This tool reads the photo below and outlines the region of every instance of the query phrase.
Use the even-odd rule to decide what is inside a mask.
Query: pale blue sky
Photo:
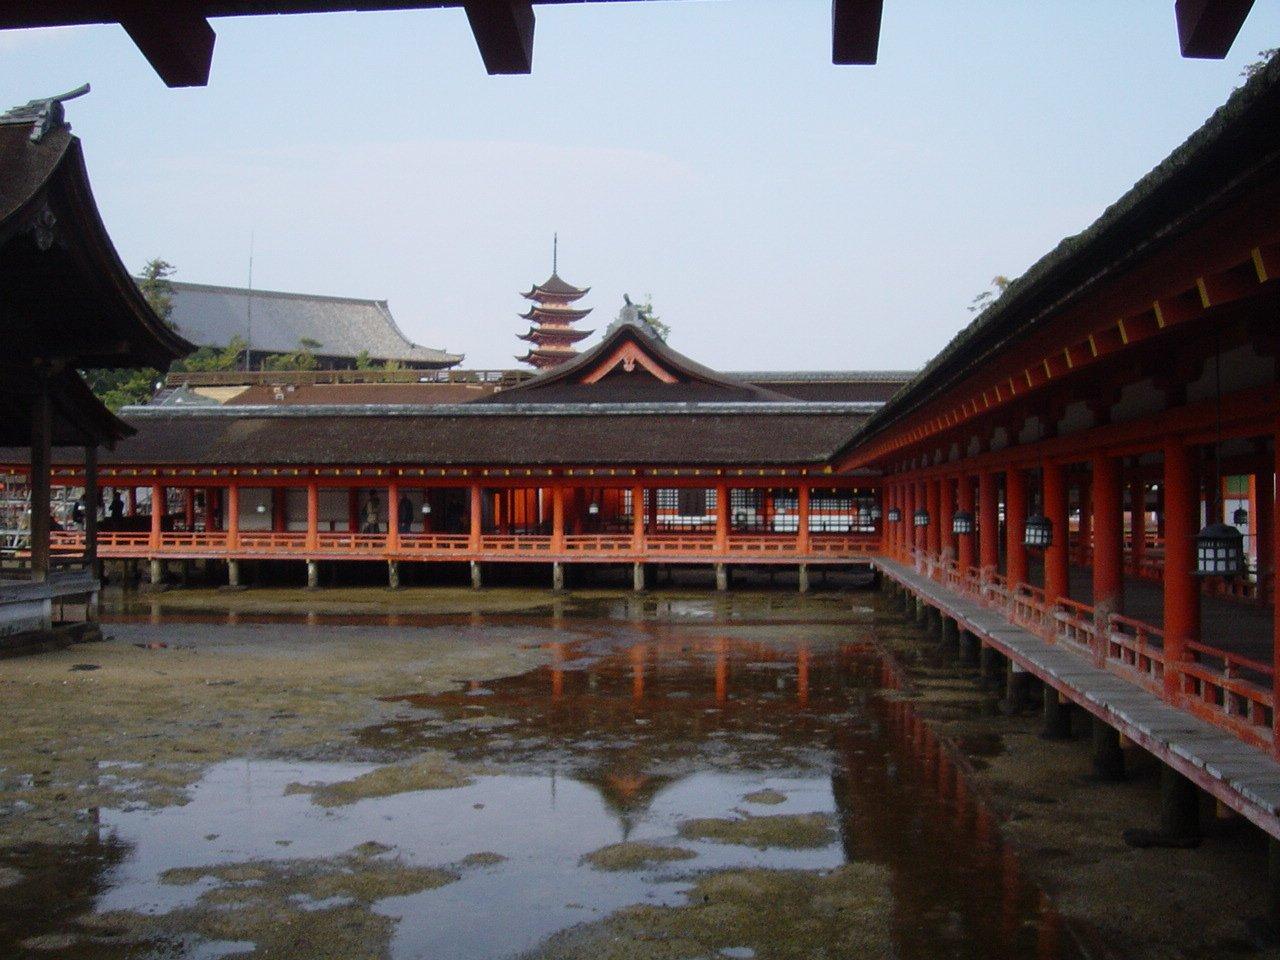
[[[1065,236],[1079,231],[1205,120],[1238,83],[1241,66],[1280,41],[1280,3],[1259,0],[1226,62],[1184,60],[1178,55],[1171,0],[887,1],[877,67],[831,66],[828,0],[738,0],[539,7],[532,77],[487,77],[460,10],[214,20],[218,38],[209,88],[167,90],[118,26],[0,34],[0,87],[12,105],[91,81],[93,94],[68,106],[107,226],[131,270],[157,255],[178,265],[180,280],[244,284],[251,231],[255,237],[255,287],[385,298],[408,335],[425,344],[466,352],[466,366],[510,366],[520,343],[520,292],[549,273],[551,233],[559,230],[564,279],[591,287],[592,325],[603,330],[627,293],[652,296],[677,348],[718,369],[909,367],[921,364],[970,319],[966,304],[998,273],[1017,275]]]

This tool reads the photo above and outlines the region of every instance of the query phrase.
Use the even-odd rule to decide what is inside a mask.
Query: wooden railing
[[[1049,642],[1063,645],[1150,691],[1175,706],[1226,729],[1253,746],[1274,749],[1273,726],[1274,709],[1274,666],[1203,642],[1186,642],[1187,659],[1174,662],[1166,661],[1163,631],[1149,623],[1114,613],[1101,622],[1094,607],[1064,597],[1049,603],[1042,589],[1025,583],[1012,584],[997,574],[983,580],[976,569],[961,570],[954,562],[945,564],[913,550],[910,560],[918,572],[935,571],[934,579],[951,590],[1001,613],[1010,621]]]

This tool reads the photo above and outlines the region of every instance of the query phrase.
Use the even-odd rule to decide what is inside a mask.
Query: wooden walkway
[[[882,574],[941,611],[990,646],[1147,751],[1271,835],[1280,839],[1280,763],[1259,749],[1242,742],[1227,731],[1171,705],[1115,671],[1094,665],[1078,652],[1046,640],[1008,620],[1000,611],[987,608],[898,562],[878,556],[872,561]]]

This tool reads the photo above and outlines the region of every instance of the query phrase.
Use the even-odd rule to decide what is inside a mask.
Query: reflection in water
[[[185,888],[159,882],[168,868],[269,859],[331,857],[370,841],[389,846],[411,866],[450,866],[479,851],[496,851],[505,861],[458,869],[460,879],[440,888],[378,901],[376,911],[399,919],[391,949],[396,957],[498,958],[529,950],[552,933],[637,902],[679,904],[694,872],[734,867],[829,869],[847,861],[870,861],[887,868],[894,911],[890,922],[897,955],[903,958],[1053,958],[1075,956],[1049,903],[1028,880],[948,748],[893,690],[895,676],[877,654],[867,625],[658,622],[633,618],[629,600],[616,621],[571,620],[572,630],[550,645],[549,666],[496,682],[463,681],[453,693],[395,697],[395,718],[359,732],[361,746],[396,757],[440,748],[487,771],[463,788],[406,792],[327,809],[288,785],[346,780],[373,769],[370,764],[233,761],[211,767],[183,808],[101,813],[111,857],[71,850],[60,856],[85,874],[63,918],[86,908],[166,911],[192,903],[213,881]],[[831,814],[838,839],[816,849],[757,848],[679,838],[679,824],[686,819],[803,813]],[[585,854],[623,840],[679,844],[697,856],[635,872],[599,872],[581,861]],[[50,928],[20,913],[12,889],[0,891],[0,947]],[[470,629],[495,630],[512,623],[547,628],[547,618],[456,617]],[[783,796],[767,809],[744,799],[767,787]]]

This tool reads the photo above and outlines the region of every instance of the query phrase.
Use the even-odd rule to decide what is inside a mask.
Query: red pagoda
[[[516,359],[541,370],[553,367],[577,357],[579,352],[572,345],[591,335],[595,331],[574,329],[573,323],[584,318],[591,312],[591,308],[577,308],[572,305],[586,295],[590,288],[578,288],[564,281],[558,276],[556,246],[553,242],[553,272],[549,279],[533,287],[522,296],[533,302],[533,306],[520,316],[531,323],[529,331],[518,336],[532,345],[525,355]]]

